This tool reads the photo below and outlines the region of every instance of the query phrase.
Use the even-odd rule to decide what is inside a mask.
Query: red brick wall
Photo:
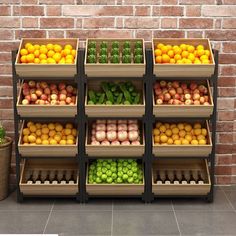
[[[217,156],[216,160],[217,166],[216,170],[217,178],[217,183],[224,184],[236,183],[236,145],[233,145],[236,140],[236,121],[234,121],[234,111],[236,106],[235,95],[236,69],[236,0],[0,0],[0,105],[0,118],[10,134],[13,135],[12,89],[11,74],[11,58],[10,51],[17,48],[21,37],[77,37],[84,40],[88,37],[143,37],[147,41],[151,41],[152,37],[207,37],[211,39],[215,48],[220,50],[219,86],[217,138]]]

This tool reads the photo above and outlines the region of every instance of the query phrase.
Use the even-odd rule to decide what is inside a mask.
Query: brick
[[[1,109],[0,112],[0,118],[1,120],[6,119],[14,119],[14,112],[12,108],[10,109]]]
[[[216,128],[217,132],[232,132],[233,128],[233,122],[231,121],[219,121],[217,122],[217,126]]]
[[[224,42],[222,43],[223,47],[223,52],[228,53],[235,53],[236,49],[236,42]]]
[[[116,28],[119,28],[117,29],[122,28],[123,28],[123,18],[116,18]]]
[[[215,4],[215,0],[179,0],[179,4],[182,5],[213,5]]]
[[[236,84],[236,77],[219,77],[218,82],[218,86],[223,87],[234,87]]]
[[[160,7],[160,15],[163,16],[183,16],[183,7],[177,6],[162,6],[164,7]]]
[[[179,28],[188,29],[203,29],[212,28],[213,26],[213,19],[195,18],[185,18],[187,19],[182,18],[180,19],[179,20]]]
[[[114,28],[115,22],[115,18],[113,17],[106,18],[108,17],[104,18],[85,18],[84,21],[83,27],[86,28]]]
[[[45,38],[46,36],[46,31],[44,30],[17,30],[16,32],[15,30],[15,35],[16,39],[27,38]]]
[[[18,16],[42,16],[44,15],[44,11],[43,6],[14,6],[13,11],[13,15]]]
[[[77,18],[76,21],[76,28],[82,28],[82,18]]]
[[[236,165],[232,165],[231,173],[232,175],[236,175]]]
[[[10,64],[11,60],[11,56],[10,52],[8,53],[0,53],[0,64]],[[0,95],[1,97],[1,93],[0,91]],[[1,86],[0,88],[1,90]]]
[[[0,51],[3,52],[8,52],[14,50],[16,50],[18,48],[19,44],[19,41],[18,43],[16,42],[1,42],[0,47]]]
[[[205,16],[213,16],[222,17],[227,16],[225,17],[235,16],[236,14],[236,6],[222,6],[224,5],[218,6],[209,6],[203,5],[202,8],[202,15]]]
[[[177,5],[178,3],[178,1],[176,0],[162,0],[162,5]]]
[[[5,99],[0,99],[0,107],[3,108],[11,108],[11,110],[13,106],[13,102],[12,99],[11,99],[3,98]]]
[[[156,5],[160,4],[160,0],[123,0],[123,5]]]
[[[232,154],[232,144],[217,144],[216,147],[216,152],[219,154]]]
[[[235,0],[223,0],[223,4],[228,5],[234,5],[235,4]]]
[[[160,6],[153,6],[153,11],[152,15],[155,16],[160,16]]]
[[[53,28],[74,28],[74,19],[72,18],[41,18],[40,21],[40,28],[46,29]]]
[[[199,6],[194,6],[190,5],[192,6],[186,6],[186,16],[193,17],[197,17],[201,16],[201,7]]]
[[[150,6],[136,6],[135,9],[135,15],[138,16],[149,16],[150,14],[151,9]]]
[[[160,38],[184,38],[184,31],[174,30],[157,30],[153,32],[153,37]]]
[[[229,88],[231,87],[223,87],[218,89],[218,93],[220,97],[235,97],[236,95],[236,89],[235,87]]]
[[[0,75],[0,82],[1,86],[12,86],[12,77],[9,75]]]
[[[85,5],[115,5],[115,0],[108,0],[110,1],[104,0],[82,0],[82,4]]]
[[[0,65],[0,73],[3,74],[8,75],[6,74],[11,74],[12,72],[12,70],[11,65],[7,64],[5,65]]]
[[[29,5],[30,4],[31,5],[35,4],[36,6],[38,4],[38,0],[21,0],[21,4],[24,5],[24,4]]]
[[[136,38],[144,38],[145,41],[150,41],[152,37],[152,31],[148,30],[136,30]]]
[[[20,19],[17,17],[2,17],[1,16],[0,21],[1,28],[16,28],[20,27]]]
[[[232,157],[232,163],[235,164],[236,164],[236,154],[233,154]]]
[[[131,18],[125,19],[124,25],[125,23],[125,28],[132,29],[144,28],[145,29],[149,28],[152,29],[152,28],[154,29],[159,27],[159,19],[157,18],[142,18],[138,17],[140,18]]]
[[[5,30],[0,29],[0,36],[1,40],[12,40],[14,37],[13,31],[12,30],[8,30],[4,29]]]
[[[218,109],[221,110],[231,110],[229,109],[233,110],[234,108],[234,99],[232,98],[220,98],[219,96],[218,101]]]
[[[10,6],[6,6],[2,5],[4,6],[0,6],[0,16],[7,16],[11,14],[11,10]]]
[[[220,69],[220,74],[223,75],[227,75],[232,76],[236,74],[236,66],[221,66]]]
[[[236,54],[219,54],[219,63],[222,64],[236,64]]]
[[[228,30],[208,30],[206,31],[205,32],[205,36],[206,38],[210,38],[212,40],[217,40],[215,41],[219,40],[224,41],[224,40],[235,41],[236,39],[236,31]]]
[[[20,0],[0,0],[0,4],[19,4],[20,2]]]
[[[33,18],[29,17],[30,18],[26,17],[28,18],[22,18],[22,27],[27,28],[38,28],[39,24],[38,25],[38,20],[37,18]]]
[[[222,21],[221,19],[214,19],[214,28],[217,29],[221,29]]]
[[[236,29],[236,18],[228,18],[230,19],[224,18],[223,21],[223,28],[230,29]]]
[[[219,121],[233,121],[234,119],[234,111],[226,111],[220,110],[222,111],[218,111],[218,117]]]
[[[49,16],[60,16],[62,12],[61,10],[61,6],[47,6],[46,9],[46,15]]]
[[[55,5],[67,5],[71,4],[72,5],[74,4],[74,0],[39,0],[39,4]]]
[[[176,28],[177,26],[177,19],[175,18],[164,18],[162,19],[161,20],[161,28]]]
[[[68,16],[124,16],[133,15],[133,7],[131,6],[96,6],[92,5],[88,6],[82,6],[76,5],[78,6],[63,6],[62,12],[63,10],[63,15]]]
[[[187,38],[203,38],[203,31],[187,31]]]
[[[222,184],[223,185],[232,183],[231,182],[231,176],[216,176],[216,184]]]
[[[231,166],[216,166],[216,167],[215,171],[216,175],[231,175]]]
[[[230,154],[225,154],[221,155],[217,155],[217,164],[220,165],[230,165],[232,161],[232,155]]]
[[[220,133],[219,136],[219,141],[218,139],[219,143],[229,143],[227,144],[233,143],[233,134],[231,133]]]
[[[52,30],[48,31],[48,34],[49,38],[64,38],[64,30]]]
[[[12,97],[13,95],[13,90],[11,86],[1,86],[0,89],[0,97]]]

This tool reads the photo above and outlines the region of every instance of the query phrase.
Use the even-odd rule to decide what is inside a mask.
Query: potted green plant
[[[10,169],[12,150],[12,140],[10,137],[6,137],[6,132],[3,126],[0,123],[0,200],[1,200],[5,199],[8,195],[9,191],[9,181]]]

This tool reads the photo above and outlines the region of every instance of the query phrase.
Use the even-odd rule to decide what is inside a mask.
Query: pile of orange
[[[211,63],[210,52],[209,50],[205,49],[203,45],[199,45],[195,47],[196,46],[186,44],[176,45],[173,46],[168,44],[167,45],[160,43],[158,43],[154,52],[155,54],[155,62],[158,63],[180,64],[209,64]]]
[[[73,49],[72,45],[68,44],[63,47],[61,45],[57,44],[51,44],[51,43],[44,45],[26,43],[24,47],[20,51],[20,61],[21,63],[34,64],[73,64],[75,60],[76,55],[76,51],[77,50]]]

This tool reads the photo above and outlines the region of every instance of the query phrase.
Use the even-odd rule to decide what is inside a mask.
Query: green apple
[[[102,176],[102,172],[100,171],[98,171],[97,174],[98,177],[101,177]]]
[[[126,167],[123,168],[123,173],[127,173],[128,172],[128,168]]]
[[[117,168],[113,166],[112,165],[110,169],[113,173],[117,171]]]
[[[131,164],[128,164],[127,167],[129,170],[133,167],[132,166]]]
[[[102,181],[98,176],[96,179],[96,183],[101,183]]]
[[[125,174],[121,171],[120,171],[117,173],[118,177],[123,177],[123,174]]]
[[[122,178],[118,177],[117,179],[117,183],[122,183],[123,182]]]
[[[129,177],[128,179],[128,183],[133,183],[134,180],[133,177]]]
[[[130,170],[128,170],[127,174],[129,177],[133,176],[133,172]]]
[[[137,173],[133,173],[133,178],[136,179],[134,180],[139,179],[139,177]]]
[[[138,168],[134,166],[130,169],[135,173],[138,171]]]
[[[123,180],[128,180],[128,175],[127,174],[123,174]]]
[[[123,166],[127,166],[128,164],[127,160],[126,162],[125,160],[123,163]]]
[[[107,172],[107,168],[105,167],[102,168],[102,173],[106,173]]]
[[[106,175],[110,177],[112,175],[112,171],[111,170],[107,170],[106,173]]]
[[[107,183],[112,183],[113,179],[110,177],[107,178]]]
[[[104,182],[107,178],[107,175],[106,174],[102,174],[101,178]]]
[[[122,167],[118,167],[118,171],[122,171],[124,169]]]
[[[113,180],[117,179],[117,174],[116,173],[112,173],[111,177],[112,177]]]
[[[106,166],[107,169],[110,169],[111,167],[110,163],[109,165],[108,163]]]

